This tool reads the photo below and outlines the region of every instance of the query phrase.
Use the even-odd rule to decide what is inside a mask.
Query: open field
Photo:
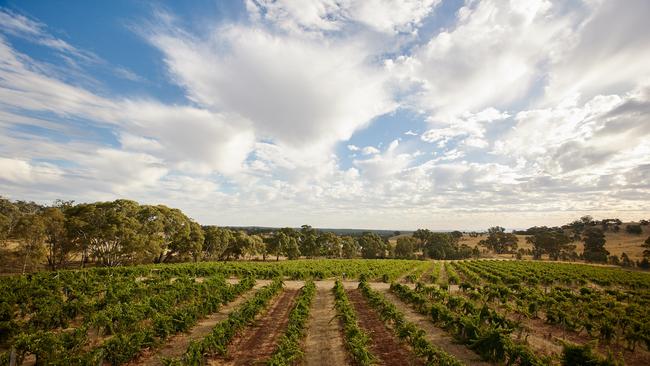
[[[140,266],[40,273],[0,278],[1,301],[0,364],[7,365],[12,358],[20,365],[48,364],[53,365],[225,365],[282,364],[305,365],[364,364],[396,365],[477,364],[570,364],[562,360],[564,342],[581,345],[596,340],[595,357],[613,356],[628,365],[650,364],[650,274],[596,266],[522,261],[303,260],[262,263],[238,262]]]

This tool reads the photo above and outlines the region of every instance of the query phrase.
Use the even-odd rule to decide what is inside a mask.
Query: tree
[[[543,227],[536,230],[534,234],[526,238],[526,241],[533,246],[533,259],[540,259],[543,254],[548,254],[550,259],[557,260],[561,257],[567,257],[575,248],[575,246],[570,244],[572,240],[560,229],[550,229]]]
[[[246,249],[247,249],[245,253],[247,255],[251,258],[256,255],[262,254],[264,261],[268,253],[267,254],[267,249],[263,239],[260,235],[252,234],[254,235],[249,235],[249,244]]]
[[[624,252],[621,255],[621,266],[626,267],[633,267],[634,265],[633,261],[631,261],[628,255]]]
[[[350,236],[345,236],[341,238],[342,244],[342,254],[343,258],[347,258],[349,259],[358,257],[360,254],[360,248],[358,243],[356,239]]]
[[[192,247],[187,245],[190,239],[191,225],[189,218],[178,209],[174,209],[163,205],[156,206],[159,212],[159,220],[161,220],[162,226],[161,236],[162,238],[160,250],[158,257],[153,260],[157,263],[170,261],[173,256],[186,254],[188,249]]]
[[[430,230],[426,229],[417,229],[411,236],[418,240],[418,245],[415,249],[416,251],[423,250],[424,246],[427,241],[431,236],[432,232]]]
[[[506,233],[503,227],[496,226],[488,229],[488,237],[480,241],[479,244],[493,251],[498,254],[509,253],[513,253],[517,248],[518,239],[517,236],[511,233]]]
[[[38,264],[45,254],[44,242],[46,238],[46,229],[45,224],[40,216],[36,214],[30,214],[19,217],[13,229],[14,236],[20,240],[18,248],[18,252],[23,258],[23,275],[26,271],[28,266],[32,267]]]
[[[11,201],[0,196],[0,244],[4,244],[5,240],[9,239],[9,238],[16,223],[21,214],[17,207]]]
[[[279,255],[285,255],[291,259],[297,259],[300,255],[300,249],[298,245],[298,239],[299,235],[297,231],[291,228],[283,228],[276,231],[269,240],[267,245],[268,253],[276,255],[276,261],[279,260]]]
[[[337,235],[331,232],[325,232],[320,235],[317,240],[321,253],[325,255],[330,258],[340,258],[342,255],[342,249],[343,243],[341,238]]]
[[[281,248],[283,248],[283,251],[287,258],[291,260],[299,258],[301,254],[297,239],[295,237],[291,236],[285,234],[282,239],[281,244]]]
[[[415,256],[414,250],[417,245],[417,240],[412,237],[398,237],[395,249],[395,257],[402,259],[413,259]]]
[[[650,235],[644,242],[641,246],[644,248],[643,255],[643,256],[647,258],[650,257]]]
[[[46,256],[48,264],[51,270],[55,270],[64,266],[68,262],[71,255],[76,249],[73,241],[69,240],[65,225],[65,215],[61,208],[57,207],[50,207],[43,210],[39,215],[44,225],[45,233],[45,238]]]
[[[606,242],[604,234],[602,230],[598,228],[594,227],[590,227],[584,231],[583,236],[584,247],[583,256],[586,261],[593,262],[607,262],[607,260],[609,253],[604,247]]]
[[[308,225],[302,225],[301,228],[299,238],[299,247],[301,254],[309,258],[311,258],[320,255],[320,252],[317,241],[318,235],[317,231]]]
[[[434,259],[444,259],[451,258],[455,257],[456,248],[457,244],[457,240],[451,235],[447,233],[430,233],[424,244],[423,250],[428,257]]]
[[[81,262],[81,267],[84,268],[89,258],[90,250],[91,231],[95,225],[92,221],[99,218],[99,216],[95,214],[96,204],[79,204],[66,209],[66,214],[65,227],[68,238],[72,245],[79,249],[82,255]]]
[[[364,232],[360,238],[359,236],[358,242],[361,248],[361,253],[363,258],[372,259],[379,258],[383,258],[385,255],[385,250],[386,248],[384,242],[380,236],[374,233],[368,232]]]
[[[239,230],[233,233],[232,239],[228,241],[228,245],[224,251],[223,256],[228,260],[232,258],[238,259],[244,256],[248,253],[250,253],[249,246],[251,245],[251,241],[249,235],[244,231]]]
[[[214,226],[206,226],[203,228],[204,232],[204,241],[203,250],[204,258],[209,259],[224,259],[224,254],[230,243],[234,238],[232,231],[228,229]]]
[[[193,221],[190,221],[190,234],[188,238],[179,249],[179,253],[180,252],[184,254],[190,255],[195,262],[199,260],[201,256],[205,236],[202,227],[197,223]]]
[[[641,235],[643,232],[641,225],[637,224],[628,224],[626,227],[626,232],[630,234],[637,235]]]

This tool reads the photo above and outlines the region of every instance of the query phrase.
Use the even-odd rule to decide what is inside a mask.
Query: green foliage
[[[606,240],[603,232],[600,228],[590,227],[584,231],[583,235],[584,249],[583,256],[586,261],[593,262],[602,262],[606,264],[609,253],[604,247]]]
[[[415,246],[423,250],[423,252],[427,257],[435,259],[462,259],[472,257],[472,249],[465,245],[459,245],[459,241],[463,234],[457,231],[450,233],[442,233],[432,232],[426,229],[419,229],[414,232],[413,237],[419,241],[419,245]]]
[[[387,246],[380,236],[374,233],[366,232],[358,239],[359,246],[361,247],[361,251],[362,257],[368,259],[385,258],[387,251]]]
[[[346,347],[350,353],[351,357],[357,365],[372,365],[377,358],[369,351],[370,336],[363,331],[358,325],[356,315],[348,299],[342,284],[338,279],[333,289],[337,314],[343,324],[344,340]]]
[[[604,359],[593,352],[592,346],[588,344],[582,345],[577,345],[565,343],[563,349],[561,360],[563,366],[612,366],[621,365],[621,363],[616,362],[610,358]]]
[[[449,295],[446,291],[433,287],[428,287],[418,284],[416,292],[405,286],[393,283],[389,289],[404,301],[413,305],[416,310],[423,314],[430,316],[433,322],[456,336],[458,340],[470,346],[484,359],[494,362],[504,362],[508,364],[529,365],[546,365],[550,361],[536,356],[526,345],[514,342],[509,336],[514,329],[514,324],[501,315],[484,306],[479,308],[463,297]]]
[[[488,229],[488,237],[480,241],[479,244],[493,251],[498,254],[509,253],[513,253],[517,248],[518,239],[517,236],[511,233],[506,233],[503,227],[496,226]]]
[[[403,259],[411,259],[415,258],[415,251],[417,244],[416,238],[411,237],[398,237],[395,249],[395,257]]]
[[[543,254],[548,254],[550,259],[557,260],[563,255],[574,252],[575,246],[570,244],[572,240],[560,229],[550,229],[545,227],[541,227],[536,230],[533,235],[526,238],[526,241],[533,245],[533,257],[536,259],[540,259]]]

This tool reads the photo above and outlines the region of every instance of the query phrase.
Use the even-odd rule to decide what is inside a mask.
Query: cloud
[[[0,8],[0,31],[16,36],[24,38],[32,42],[51,48],[55,49],[61,52],[69,53],[82,58],[91,59],[96,57],[89,53],[83,52],[72,46],[64,40],[54,37],[47,32],[45,25],[37,21],[30,19],[23,15],[12,12],[8,9]]]
[[[403,133],[406,135],[414,136],[418,136],[418,134],[417,133],[412,131],[413,130],[409,130]]]
[[[441,148],[447,146],[450,141],[457,140],[468,147],[481,148],[486,148],[489,144],[485,136],[486,130],[492,122],[505,120],[511,116],[508,113],[499,111],[493,108],[488,108],[478,113],[474,114],[466,112],[445,124],[441,127],[431,129],[424,132],[420,137],[421,140],[430,143],[434,143]]]
[[[361,160],[357,159],[352,162],[360,170],[361,174],[371,182],[375,183],[378,179],[388,177],[401,171],[407,167],[411,162],[413,158],[413,155],[408,153],[400,153],[398,150],[399,144],[399,140],[393,140],[381,155],[376,148],[368,147],[367,148],[373,149],[363,153],[366,155],[374,155],[370,158]]]
[[[347,0],[343,1],[323,0],[305,2],[286,0],[273,1],[267,0],[247,0],[246,5],[253,18],[257,20],[263,19],[283,29],[294,32],[309,31],[339,31],[353,24],[357,24],[381,33],[413,32],[441,0],[404,0],[400,1],[392,0],[369,0],[363,1]]]
[[[12,184],[16,184],[38,182],[50,182],[60,180],[62,177],[62,171],[52,164],[44,163],[33,164],[25,160],[0,157],[0,181],[8,182]]]
[[[372,146],[366,146],[361,150],[362,152],[362,154],[367,155],[378,154],[380,151],[376,148]]]
[[[353,151],[358,151],[361,149],[358,146],[350,144],[351,145],[347,145],[348,150]]]
[[[495,146],[495,153],[522,157],[539,169],[547,173],[556,175],[571,174],[586,174],[592,176],[597,176],[620,173],[647,163],[648,158],[643,156],[650,146],[647,141],[650,130],[645,121],[650,110],[650,90],[646,87],[642,87],[623,95],[599,95],[583,104],[578,104],[575,98],[562,103],[558,107],[519,112],[515,117],[516,124]]]
[[[238,116],[251,122],[258,139],[270,139],[276,143],[298,151],[305,159],[305,153],[317,151],[310,156],[320,163],[319,156],[326,156],[335,142],[348,140],[353,133],[368,125],[373,118],[391,111],[396,107],[386,86],[387,77],[380,67],[369,62],[367,50],[360,45],[341,43],[331,40],[317,43],[294,37],[272,34],[260,28],[232,25],[211,29],[206,36],[199,38],[193,37],[172,28],[158,29],[150,38],[151,42],[162,51],[173,79],[183,86],[191,100],[207,109]]]
[[[650,31],[650,25],[644,15],[650,13],[650,2],[642,0],[626,1],[623,7],[618,1],[586,1],[591,10],[588,17],[583,21],[570,38],[571,47],[554,59],[549,75],[549,82],[546,88],[545,102],[549,104],[556,103],[576,95],[589,99],[599,94],[621,94],[637,87],[639,83],[644,84],[650,83],[650,68],[647,63],[650,58],[650,38],[646,36]],[[616,25],[612,26],[612,19],[616,19]]]
[[[237,171],[253,148],[254,132],[248,127],[250,123],[237,116],[230,116],[195,107],[167,105],[151,100],[107,99],[82,88],[71,85],[40,72],[40,64],[15,52],[10,46],[0,40],[0,95],[3,99],[0,104],[12,109],[51,113],[61,118],[81,118],[90,120],[97,126],[118,130],[125,148],[134,151],[144,151],[154,154],[176,168],[183,168],[189,171],[206,173],[216,171],[227,174]],[[33,124],[43,124],[39,121],[31,119]]]
[[[443,123],[456,118],[464,113],[475,113],[490,107],[501,109],[510,107],[514,103],[525,99],[536,82],[538,74],[544,72],[546,64],[567,46],[563,40],[570,39],[572,29],[576,27],[571,14],[559,14],[559,10],[572,8],[544,0],[512,1],[487,0],[478,2],[469,2],[457,12],[457,22],[453,28],[443,30],[410,54],[395,59],[394,73],[402,78],[403,82],[417,86],[416,93],[407,98],[415,107],[429,112],[431,121]]]

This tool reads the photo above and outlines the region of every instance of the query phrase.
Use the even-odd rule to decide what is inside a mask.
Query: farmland
[[[351,364],[409,365],[516,364],[524,365],[573,364],[589,359],[596,364],[646,365],[650,363],[650,274],[615,268],[533,261],[470,260],[458,261],[360,260],[299,260],[272,262],[210,262],[72,270],[3,277],[0,281],[0,364],[45,365],[241,365],[258,364],[281,365],[318,365]]]

